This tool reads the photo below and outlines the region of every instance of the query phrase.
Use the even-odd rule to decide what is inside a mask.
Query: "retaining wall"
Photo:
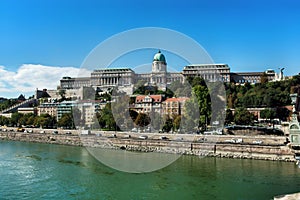
[[[153,134],[147,139],[140,139],[134,135],[130,136],[133,138],[125,138],[125,133],[113,133],[117,137],[113,137],[111,132],[102,133],[101,135],[65,135],[61,134],[57,135],[49,134],[27,133],[10,132],[0,132],[0,139],[7,140],[43,143],[82,146],[103,148],[124,149],[122,150],[149,152],[157,152],[183,154],[187,154],[201,156],[211,156],[235,158],[256,159],[290,161],[295,161],[294,156],[294,152],[287,146],[283,143],[287,140],[283,137],[270,136],[268,137],[252,136],[220,136],[212,135],[208,136],[198,135],[166,135],[170,140],[160,140],[157,134]],[[243,139],[243,143],[237,144],[223,143],[224,141],[230,139]],[[261,140],[263,144],[257,145],[250,143],[254,140]]]

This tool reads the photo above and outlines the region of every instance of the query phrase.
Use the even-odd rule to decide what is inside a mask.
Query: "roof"
[[[117,72],[122,73],[120,72],[124,73],[129,72],[133,72],[133,70],[131,68],[127,67],[120,67],[116,68],[109,68],[97,69],[92,72],[92,74],[95,73],[115,73]]]
[[[155,54],[153,60],[154,61],[160,61],[166,63],[166,61],[165,57],[161,52],[159,49],[158,53]]]
[[[193,64],[185,66],[183,70],[201,69],[230,69],[228,65],[226,64]]]
[[[162,102],[162,95],[140,95],[136,96],[136,103],[143,102],[146,97],[150,97],[152,100],[152,102]]]
[[[172,97],[174,98],[169,98],[164,101],[165,102],[183,102],[189,99],[188,97],[182,97],[176,98]]]

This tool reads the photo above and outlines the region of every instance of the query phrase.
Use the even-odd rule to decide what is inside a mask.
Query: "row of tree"
[[[5,116],[0,116],[0,125],[4,126],[3,125],[15,127],[26,126],[31,127],[52,128],[62,127],[71,129],[75,128],[75,126],[74,121],[75,121],[72,113],[67,113],[63,114],[61,118],[57,121],[55,116],[51,116],[48,114],[42,114],[39,116],[29,113],[31,114],[27,114],[17,113],[17,112],[12,114],[11,118],[3,117]]]

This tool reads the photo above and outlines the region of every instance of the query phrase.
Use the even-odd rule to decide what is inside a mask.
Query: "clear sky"
[[[101,42],[111,36],[120,32],[135,28],[148,27],[159,27],[172,29],[187,35],[195,40],[204,47],[216,63],[228,63],[232,71],[263,71],[270,68],[278,71],[278,67],[285,67],[285,75],[291,75],[298,74],[300,65],[300,1],[294,0],[253,0],[249,1],[237,0],[219,0],[177,1],[173,0],[167,1],[151,1],[131,0],[121,1],[63,0],[29,0],[25,1],[15,0],[2,0],[0,4],[0,96],[13,97],[21,93],[29,94],[37,87],[53,87],[58,84],[59,77],[69,74],[70,70],[76,71],[90,51]],[[39,73],[35,73],[38,68]]]

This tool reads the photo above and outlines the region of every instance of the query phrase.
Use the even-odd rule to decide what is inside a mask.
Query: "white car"
[[[264,142],[260,140],[255,140],[257,141],[253,141],[253,144],[262,144]]]
[[[137,128],[134,128],[130,131],[135,132],[139,131],[138,130]]]
[[[146,135],[141,135],[140,137],[139,135],[139,139],[141,139],[145,140],[149,137]]]

